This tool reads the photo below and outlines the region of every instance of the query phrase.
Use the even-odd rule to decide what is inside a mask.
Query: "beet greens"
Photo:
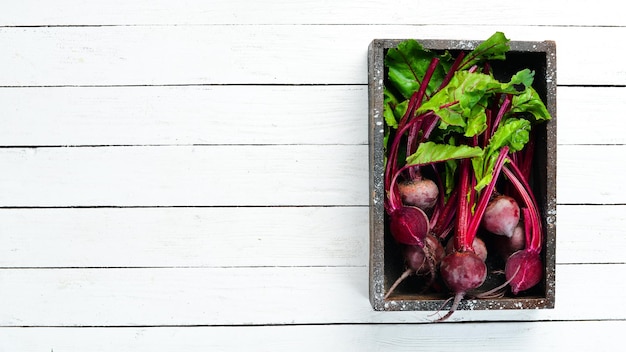
[[[468,293],[477,298],[495,293],[503,296],[507,285],[514,296],[533,287],[541,281],[543,273],[541,254],[543,235],[540,210],[529,181],[534,147],[532,127],[551,118],[546,108],[533,86],[534,72],[528,69],[519,70],[505,82],[495,79],[490,62],[494,60],[505,60],[509,41],[500,31],[469,52],[431,51],[414,40],[407,40],[388,50],[385,57],[385,64],[388,74],[384,87],[385,151],[385,204],[389,233],[400,247],[406,269],[385,295],[387,299],[409,275],[425,276],[422,287],[413,287],[414,293],[423,292],[452,293],[453,301],[448,313],[436,321],[446,320]],[[473,246],[492,237],[514,238],[515,231],[523,233],[523,245],[519,244],[519,235],[515,236],[515,252],[506,258],[506,266],[498,269],[505,272],[505,282],[499,287],[488,291],[482,287],[490,273],[485,262],[491,256],[481,248],[479,256]],[[451,249],[444,255],[444,245]]]

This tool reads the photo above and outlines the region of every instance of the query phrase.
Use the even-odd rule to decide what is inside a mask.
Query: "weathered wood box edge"
[[[492,299],[470,299],[462,301],[458,309],[463,310],[540,309],[554,308],[555,304],[556,199],[556,45],[554,41],[510,41],[510,50],[503,65],[511,65],[510,71],[526,68],[535,70],[535,87],[544,100],[552,119],[542,126],[536,138],[536,150],[534,164],[535,190],[546,232],[543,257],[545,270],[539,293]],[[369,183],[370,191],[369,210],[370,232],[369,294],[371,304],[374,309],[380,311],[433,311],[440,310],[447,297],[414,293],[396,294],[384,300],[385,294],[400,273],[391,271],[390,258],[385,257],[385,248],[393,242],[385,232],[384,187],[384,152],[383,145],[384,129],[383,106],[383,90],[385,78],[384,56],[387,49],[394,47],[404,39],[376,39],[371,42],[368,51],[369,134]],[[482,41],[455,40],[426,40],[416,39],[426,48],[433,50],[471,50]]]

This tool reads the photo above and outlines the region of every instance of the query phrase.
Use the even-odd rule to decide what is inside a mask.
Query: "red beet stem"
[[[427,69],[421,82],[418,90],[414,109],[418,109],[421,105],[429,83],[436,68],[439,62],[439,59],[435,57],[431,61]],[[423,117],[419,124],[414,125],[410,130],[408,135],[407,148],[407,154],[405,155],[410,155],[414,153],[417,147],[417,136],[421,127],[423,121]],[[415,169],[410,169],[411,178],[414,178],[413,175]]]
[[[390,148],[385,173],[385,190],[390,193],[387,196],[388,202],[385,203],[388,212],[392,212],[396,209],[401,206],[401,202],[395,191],[395,184],[391,181],[397,178],[397,157],[398,151],[402,137],[410,128],[422,118],[434,115],[434,111],[429,111],[423,114],[422,114],[416,119],[412,119],[401,128],[399,127]]]
[[[408,106],[406,111],[404,115],[399,122],[396,134],[389,150],[386,168],[385,171],[385,188],[388,192],[390,189],[392,173],[396,170],[397,166],[397,151],[399,147],[400,141],[406,129],[404,128],[407,123],[407,120],[411,120],[410,117],[414,113],[415,106],[417,99],[417,92],[415,92],[409,100]]]
[[[438,221],[438,219],[444,207],[445,199],[443,182],[440,174],[437,169],[436,165],[430,164],[434,172],[435,177],[434,178],[434,182],[436,183],[437,187],[440,191],[438,194],[437,200],[434,207],[433,211],[430,216],[431,229]]]
[[[465,57],[465,52],[461,51],[457,56],[455,60],[451,66],[448,72],[444,78],[440,86],[437,90],[438,91],[439,91],[445,87],[450,81],[454,75],[454,73],[458,70],[461,63]]]
[[[492,128],[489,134],[489,137],[493,136],[505,113],[509,110],[511,103],[512,99],[512,95],[510,94],[506,94],[494,121],[492,125]]]
[[[529,210],[530,220],[528,224],[525,223],[526,226],[531,228],[531,240],[526,242],[526,250],[538,253],[541,251],[542,241],[542,235],[543,231],[538,207],[531,188],[527,181],[523,176],[520,171],[514,163],[510,163],[503,168],[503,171],[515,188],[521,197],[524,203]]]
[[[459,195],[456,222],[456,232],[454,238],[454,249],[461,252],[472,251],[473,236],[471,239],[468,233],[468,224],[470,216],[470,207],[468,197],[468,193],[470,178],[470,159],[462,159],[460,166],[459,189]]]
[[[509,150],[508,146],[504,146],[501,150],[496,161],[492,175],[492,179],[490,183],[484,188],[482,192],[468,230],[470,235],[473,239],[477,232],[481,221],[490,199],[496,184],[496,182],[504,165],[505,160]]]
[[[525,243],[531,243],[533,237],[532,236],[533,231],[535,231],[535,227],[533,225],[532,217],[531,212],[532,211],[527,208],[522,208],[521,210],[523,215],[525,224],[524,229],[525,239]]]
[[[435,223],[432,227],[432,231],[434,235],[441,239],[445,239],[449,231],[453,224],[453,222],[456,212],[456,204],[458,196],[458,188],[455,187],[437,218]]]

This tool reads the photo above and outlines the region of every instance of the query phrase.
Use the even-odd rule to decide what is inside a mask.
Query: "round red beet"
[[[425,238],[429,231],[429,220],[426,214],[420,208],[408,206],[404,206],[397,209],[390,214],[390,231],[395,240],[400,243],[408,245],[415,245],[423,247]]]
[[[477,256],[483,260],[484,261],[486,261],[488,253],[486,245],[484,241],[478,237],[475,237],[472,244],[472,247]],[[454,250],[454,241],[448,241],[445,248],[446,253],[451,254]]]
[[[486,278],[487,274],[487,269],[485,264],[481,258],[472,252],[454,252],[443,258],[440,267],[440,274],[446,285],[455,293],[464,293],[470,290],[477,288],[482,285]]]
[[[436,204],[439,193],[438,187],[432,180],[423,178],[424,179],[412,180],[398,183],[398,190],[401,196],[403,203],[410,206],[414,206],[424,210],[430,209]]]
[[[520,292],[531,288],[540,282],[543,276],[543,266],[538,253],[524,250],[514,253],[509,257],[505,266],[505,273],[507,281],[510,281],[510,287],[514,295]]]
[[[501,195],[490,201],[483,215],[482,224],[484,228],[488,231],[498,235],[503,235],[508,237],[512,237],[515,228],[518,224],[520,219],[520,210],[519,206],[515,200],[509,196]]]

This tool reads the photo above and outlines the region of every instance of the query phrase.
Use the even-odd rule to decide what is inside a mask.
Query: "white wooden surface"
[[[614,340],[626,329],[625,286],[626,264],[626,188],[621,186],[626,150],[624,113],[626,109],[625,18],[612,1],[480,1],[310,1],[182,0],[134,1],[24,0],[0,4],[0,351],[477,351],[613,350]],[[428,324],[433,312],[374,312],[368,302],[367,45],[374,38],[436,38],[483,39],[498,29],[514,40],[553,40],[557,41],[558,99],[557,289],[555,310],[457,312],[446,324]]]

